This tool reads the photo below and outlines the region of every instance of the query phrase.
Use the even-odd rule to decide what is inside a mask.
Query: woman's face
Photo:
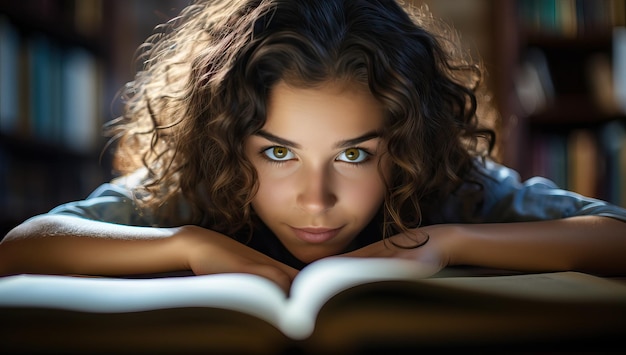
[[[281,82],[273,88],[268,101],[266,122],[261,131],[246,140],[246,155],[258,171],[259,189],[252,203],[253,208],[261,219],[294,256],[306,263],[325,257],[341,253],[377,213],[384,199],[385,185],[378,171],[378,164],[381,159],[386,176],[389,170],[381,134],[384,118],[383,109],[377,100],[363,87],[332,82],[315,88],[296,88]]]

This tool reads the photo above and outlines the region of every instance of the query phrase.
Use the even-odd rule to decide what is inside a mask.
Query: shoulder
[[[601,200],[581,195],[559,187],[549,179],[537,176],[523,181],[518,172],[510,168],[490,160],[481,161],[477,159],[474,163],[474,169],[465,176],[465,182],[458,191],[445,202],[444,209],[449,217],[459,222],[477,222],[481,223],[498,222],[513,222],[554,219],[570,217],[580,215],[599,215],[621,219],[626,221],[626,209],[620,207]]]
[[[142,218],[143,212],[138,208],[134,194],[134,189],[139,183],[139,171],[135,174],[118,178],[99,186],[88,196],[83,200],[69,202],[56,207],[47,213],[52,214],[69,214],[89,219],[129,225],[143,225],[147,222]]]
[[[160,216],[148,208],[142,206],[139,200],[142,196],[141,188],[146,180],[146,172],[144,168],[134,173],[116,178],[99,186],[87,197],[83,200],[69,202],[56,207],[47,213],[54,214],[69,214],[89,219],[119,224],[141,226],[170,226],[181,225],[188,213],[189,207],[184,201],[176,201],[177,205],[174,209],[177,213],[168,214],[168,216]]]

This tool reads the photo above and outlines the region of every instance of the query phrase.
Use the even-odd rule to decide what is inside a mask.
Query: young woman
[[[35,273],[115,275],[189,270],[196,274],[239,272],[257,273],[287,287],[299,269],[312,261],[335,255],[408,258],[434,272],[449,265],[469,265],[529,271],[572,270],[608,274],[626,274],[626,209],[560,189],[541,177],[520,183],[517,173],[497,163],[490,157],[495,141],[494,132],[484,125],[484,102],[480,92],[480,67],[468,61],[435,20],[390,1],[364,0],[232,0],[223,1],[199,1],[189,6],[159,34],[151,38],[144,69],[125,87],[126,111],[110,128],[117,142],[116,165],[123,176],[99,188],[84,201],[72,202],[24,222],[9,233],[0,244],[0,274]]]

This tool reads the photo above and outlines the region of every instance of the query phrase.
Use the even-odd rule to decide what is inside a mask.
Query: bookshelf
[[[137,47],[152,31],[155,26],[178,12],[189,1],[161,0],[129,0],[125,1],[85,0],[22,0],[0,2],[0,239],[13,227],[31,216],[46,212],[59,204],[84,198],[99,185],[113,177],[110,161],[110,151],[103,151],[106,141],[102,134],[102,124],[121,113],[115,102],[116,93],[133,75],[135,68],[133,56]]]
[[[459,31],[464,41],[487,68],[487,83],[493,91],[495,102],[501,115],[501,122],[498,130],[497,155],[505,164],[519,171],[523,180],[537,175],[551,178],[561,187],[626,206],[626,183],[621,177],[626,175],[626,70],[626,28],[626,0],[465,0],[461,2],[453,0],[412,0],[415,5],[427,5],[435,17],[441,18]],[[616,92],[617,80],[621,80],[621,91]],[[622,28],[622,32],[614,32],[616,28]]]
[[[496,89],[503,118],[502,144],[505,148],[505,163],[517,169],[525,179],[537,175],[548,177],[564,188],[626,207],[626,181],[621,177],[626,175],[626,113],[616,91],[618,81],[626,79],[618,77],[619,67],[626,61],[616,59],[617,47],[626,45],[615,36],[619,28],[626,26],[626,0],[505,0],[493,2],[497,32],[494,38],[494,46],[497,50]]]
[[[104,118],[103,101],[104,88],[102,78],[107,59],[102,30],[103,6],[100,0],[50,1],[25,0],[12,2],[3,2],[0,6],[0,235],[4,235],[13,226],[31,216],[47,211],[55,205],[83,196],[107,176],[106,162],[99,163],[99,150],[103,143],[99,133]]]

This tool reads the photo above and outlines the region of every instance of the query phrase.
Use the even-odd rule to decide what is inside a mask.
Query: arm
[[[626,274],[626,223],[612,218],[595,216],[582,216],[555,220],[504,224],[490,224],[462,226],[459,235],[451,239],[449,260],[451,265],[474,265],[507,269],[535,271],[552,271],[570,270],[611,275]]]
[[[410,258],[433,267],[434,272],[444,267],[454,265],[468,265],[493,268],[526,271],[558,271],[571,270],[608,275],[626,275],[626,223],[611,218],[595,216],[581,216],[547,221],[508,223],[480,224],[445,224],[426,227],[413,231],[408,235],[398,235],[391,237],[396,244],[410,246],[417,239],[422,238],[422,232],[429,234],[430,240],[422,247],[411,249],[396,248],[389,243],[379,242],[347,254],[354,256],[377,256]]]
[[[0,275],[23,273],[106,275],[127,275],[190,270],[197,274],[206,274],[226,272],[243,272],[256,274],[269,278],[286,288],[296,274],[295,270],[219,233],[198,227],[188,226],[172,228],[135,227],[90,220],[83,218],[59,214],[37,216],[23,223],[8,233],[0,245]]]

